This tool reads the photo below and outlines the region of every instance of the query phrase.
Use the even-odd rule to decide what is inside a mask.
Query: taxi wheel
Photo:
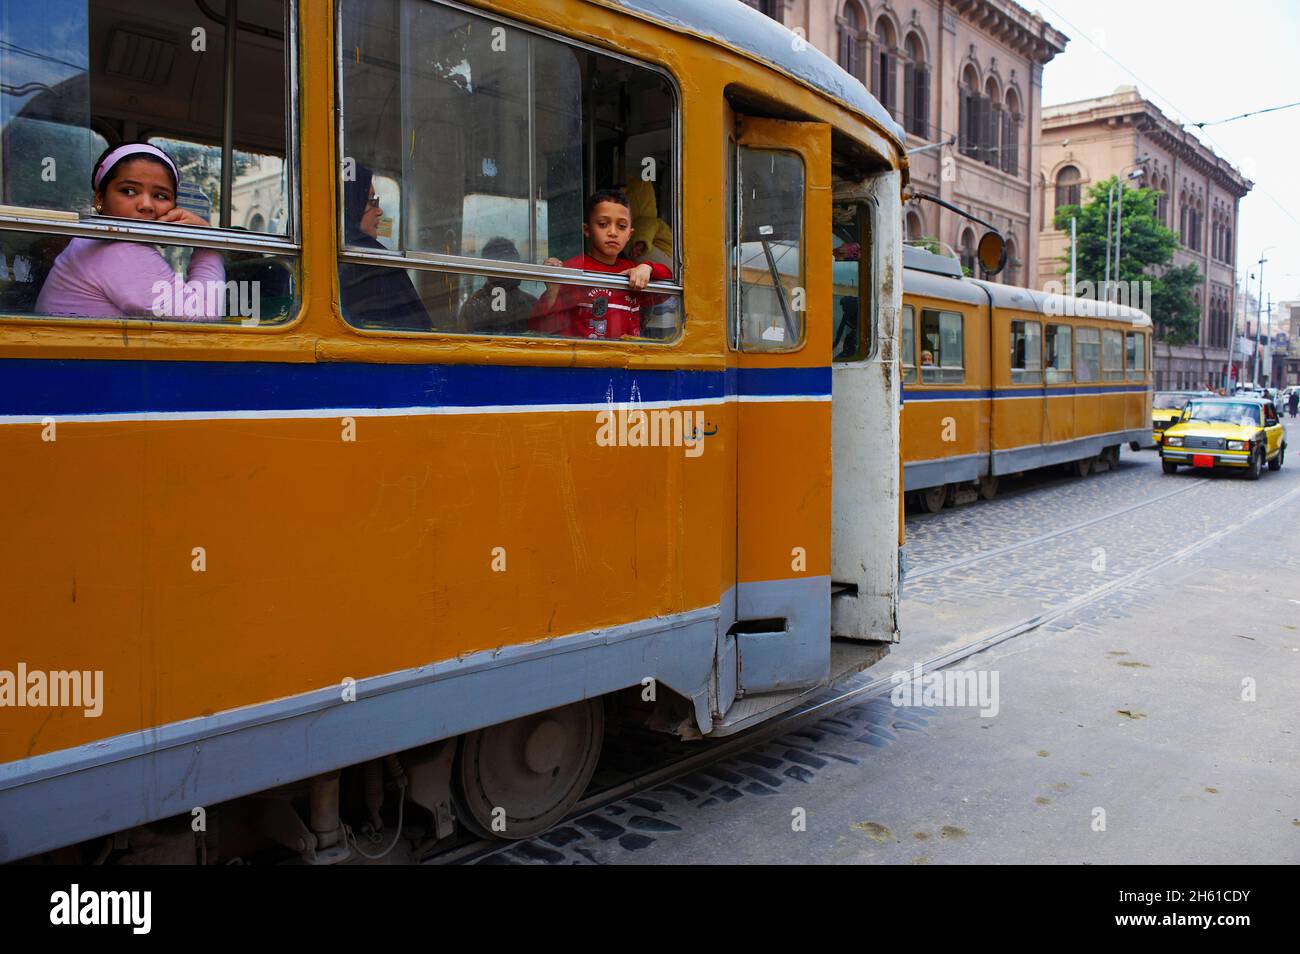
[[[1177,473],[1178,468],[1178,464],[1172,461],[1162,460],[1162,470],[1165,475],[1172,475]]]
[[[1268,465],[1270,470],[1275,472],[1280,470],[1284,461],[1285,448],[1281,448],[1276,456],[1273,460],[1270,460]]]
[[[1129,446],[1130,450],[1134,452],[1139,452],[1141,449],[1141,444],[1137,441],[1130,441]]]
[[[1259,480],[1263,466],[1263,454],[1262,450],[1256,450],[1251,457],[1249,467],[1246,476],[1248,480]]]

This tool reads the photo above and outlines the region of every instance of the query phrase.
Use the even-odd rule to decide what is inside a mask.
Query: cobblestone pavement
[[[492,863],[764,863],[829,862],[1296,863],[1300,856],[1300,535],[1300,459],[1254,483],[1234,476],[1162,475],[1154,452],[1126,453],[1118,470],[1084,479],[1040,479],[1001,499],[907,521],[914,570],[1027,541],[1187,485],[1192,489],[1093,526],[921,579],[904,587],[902,644],[868,676],[880,676],[1117,580],[1129,583],[1022,636],[967,659],[955,669],[996,684],[996,712],[926,698],[895,706],[887,695],[866,701],[667,785],[619,802],[486,860]],[[1153,563],[1227,529],[1201,550],[1144,574]],[[1235,527],[1269,504],[1275,509]]]

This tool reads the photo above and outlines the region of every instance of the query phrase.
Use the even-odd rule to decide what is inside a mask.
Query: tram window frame
[[[195,251],[210,250],[222,253],[225,274],[221,320],[179,318],[180,302],[164,314],[77,315],[0,310],[0,323],[46,321],[69,326],[131,323],[135,325],[202,332],[226,332],[261,328],[282,331],[296,323],[303,312],[301,220],[300,0],[281,0],[283,11],[284,154],[281,158],[285,187],[285,228],[283,234],[221,226],[218,220],[203,227],[91,214],[84,209],[59,209],[13,204],[0,206],[0,236],[30,235],[33,246],[42,241],[82,239],[152,245],[165,250],[164,259],[173,265]],[[287,263],[290,303],[270,322],[260,317],[261,299],[256,317],[228,311],[230,300],[245,301],[240,287],[231,292],[229,283],[245,281],[230,278],[227,255],[261,255],[247,261],[255,266]],[[143,141],[164,138],[188,142],[185,131],[159,123],[141,129],[137,137]],[[92,114],[88,114],[86,135],[102,135]],[[175,277],[189,295],[189,277],[183,270]],[[90,85],[92,64],[88,60],[84,73]],[[203,289],[205,299],[217,293],[214,288]],[[231,156],[239,151],[232,133]],[[230,207],[229,197],[222,196],[222,209]],[[91,1],[86,0],[87,23],[91,15]],[[210,217],[219,219],[220,212],[212,207]],[[223,84],[227,77],[224,62],[221,73]],[[90,170],[77,171],[88,179]],[[179,194],[176,207],[184,207]],[[191,181],[182,178],[182,188]]]
[[[854,210],[858,256],[856,260],[834,260],[834,251],[848,242],[844,241],[833,249],[832,279],[833,313],[832,361],[839,363],[864,360],[875,348],[878,297],[872,284],[876,271],[873,267],[873,260],[877,252],[875,241],[875,215],[879,212],[874,200],[855,200],[834,202],[832,215],[833,231],[835,227],[835,210],[847,207]],[[843,300],[850,296],[835,295],[834,274],[838,265],[856,263],[857,291],[857,348],[837,354],[835,347],[848,322],[842,320]],[[867,315],[863,314],[864,301],[867,307]]]
[[[1123,381],[1125,377],[1124,366],[1124,333],[1114,329],[1102,329],[1102,368],[1104,381]]]
[[[1046,384],[1061,384],[1073,381],[1073,327],[1067,324],[1047,324],[1044,340],[1044,375]],[[1065,339],[1063,344],[1058,340],[1063,337]],[[1064,367],[1059,363],[1063,357]]]
[[[1042,325],[1038,321],[1023,319],[1015,319],[1010,322],[1010,380],[1012,384],[1041,384],[1043,379],[1043,350]],[[1024,341],[1023,355],[1017,355],[1017,344]],[[1036,345],[1036,353],[1031,361],[1031,344]]]
[[[917,380],[916,351],[917,338],[916,333],[916,313],[914,307],[910,304],[904,304],[900,311],[901,318],[900,325],[900,357],[902,369],[902,380],[904,384],[915,384]]]
[[[1125,360],[1128,381],[1144,381],[1146,376],[1145,359],[1145,335],[1140,332],[1126,332],[1125,337]]]
[[[922,383],[933,384],[957,384],[965,382],[964,344],[964,314],[952,311],[922,308],[920,315],[917,344],[920,354],[930,350],[932,356],[938,351],[938,361],[930,365],[918,364]],[[949,328],[955,323],[957,348],[944,349],[945,325]],[[930,318],[935,319],[934,333],[937,347],[926,348],[927,322]],[[948,363],[949,349],[956,352],[957,363]]]
[[[1101,329],[1091,326],[1078,326],[1074,328],[1075,351],[1075,379],[1077,383],[1093,384],[1102,382]]]
[[[774,294],[785,327],[778,327],[774,315],[771,326],[754,335],[747,333],[757,328],[749,323],[753,313],[747,311],[747,287],[753,290],[777,286],[781,273],[777,267],[779,261],[767,247],[767,239],[758,239],[765,247],[764,255],[772,285],[745,281],[743,247],[756,243],[745,241],[746,218],[745,187],[742,173],[747,157],[771,156],[774,164],[777,157],[793,160],[799,168],[798,201],[787,206],[798,211],[797,249],[798,261],[792,291],[803,290],[806,299],[808,261],[807,256],[808,223],[806,214],[808,178],[804,156],[795,150],[769,146],[747,146],[743,142],[737,144],[735,169],[732,180],[731,214],[735,221],[729,253],[734,261],[735,296],[737,304],[730,335],[732,349],[743,353],[764,354],[797,352],[805,346],[807,335],[807,306],[796,307],[795,295]],[[764,223],[757,225],[757,235],[772,234],[772,225]],[[764,211],[771,206],[770,197],[765,197],[769,204],[758,208]]]
[[[579,54],[599,57],[652,74],[662,82],[671,98],[669,132],[671,196],[660,210],[671,209],[673,246],[671,279],[652,281],[642,293],[672,301],[678,316],[671,336],[660,338],[644,336],[617,338],[590,338],[538,332],[504,333],[460,329],[443,325],[413,331],[364,325],[352,320],[339,308],[349,328],[367,335],[413,337],[423,340],[487,336],[494,340],[540,340],[597,344],[678,345],[685,335],[682,240],[682,93],[676,77],[664,66],[514,19],[495,11],[469,7],[445,0],[418,0],[417,7],[431,6],[527,36],[530,50],[539,38]],[[345,215],[341,187],[335,224],[340,245],[334,280],[343,266],[375,266],[447,280],[500,278],[521,283],[538,281],[563,286],[596,287],[622,290],[630,287],[625,273],[590,272],[575,268],[522,261],[518,261],[412,249],[404,250],[372,249],[345,243]],[[335,84],[339,103],[336,113],[336,165],[340,187],[345,167],[347,144],[345,136],[347,97],[343,67],[344,9],[367,5],[375,0],[345,0],[335,6],[336,63]],[[585,97],[580,125],[583,152],[581,204],[595,191],[614,185],[590,181],[595,163],[590,160],[594,133]],[[541,153],[530,153],[527,161],[530,177],[535,176]],[[407,74],[398,66],[399,91],[406,92]],[[530,98],[528,107],[535,113],[539,100]],[[373,170],[377,179],[391,170]],[[400,15],[403,0],[393,0]],[[634,235],[624,252],[624,256],[636,240]],[[397,179],[399,190],[409,187]]]

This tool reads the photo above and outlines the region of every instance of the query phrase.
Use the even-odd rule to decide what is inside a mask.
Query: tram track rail
[[[1104,522],[1126,515],[1188,492],[1200,490],[1209,485],[1204,483],[1191,483],[1120,508],[1056,530],[1051,531],[1020,541],[957,559],[908,571],[904,583],[947,572],[966,566],[978,563],[1080,531]]]
[[[1155,559],[1140,568],[1061,603],[953,648],[916,662],[909,669],[893,669],[888,673],[826,694],[747,731],[718,740],[705,740],[699,752],[652,767],[643,773],[584,796],[560,824],[568,823],[623,799],[670,782],[848,708],[889,693],[898,684],[894,672],[905,671],[918,678],[932,672],[941,671],[1010,640],[1034,632],[1049,623],[1132,586],[1156,572],[1192,556],[1300,496],[1300,485],[1200,539]],[[512,849],[518,842],[477,839],[421,860],[425,864],[471,864]],[[1036,538],[1038,542],[1068,533],[1196,488],[1194,484]],[[1012,548],[1030,545],[1028,540]]]

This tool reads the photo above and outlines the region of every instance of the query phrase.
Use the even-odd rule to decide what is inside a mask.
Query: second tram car
[[[996,494],[999,477],[1053,464],[1071,465],[1081,476],[1116,461],[1123,443],[1149,443],[1151,403],[1151,320],[1143,311],[1127,306],[1061,296],[964,277],[957,260],[917,247],[905,246],[900,355],[904,397],[903,421],[904,489],[927,511],[936,512],[964,492],[976,490],[987,499]]]

